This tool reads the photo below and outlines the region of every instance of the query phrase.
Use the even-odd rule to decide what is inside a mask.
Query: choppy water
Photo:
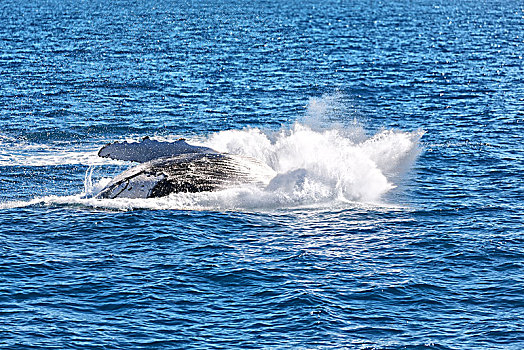
[[[120,349],[237,348],[520,349],[524,347],[523,133],[524,129],[524,5],[518,1],[238,1],[113,1],[5,0],[0,8],[0,347],[18,349],[38,348]],[[163,141],[186,137],[189,142],[256,158],[275,170],[276,180],[266,189],[245,186],[212,193],[180,194],[149,200],[99,200],[85,198],[130,164],[96,157],[99,147],[114,140],[137,140],[146,135]]]

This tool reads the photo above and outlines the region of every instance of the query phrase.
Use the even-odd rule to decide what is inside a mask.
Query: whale
[[[180,139],[173,142],[159,141],[146,137],[138,142],[113,142],[102,147],[97,153],[100,157],[137,163],[113,178],[95,197],[99,199],[107,199],[126,198],[131,199],[164,197],[174,193],[186,193],[209,192],[247,185],[265,187],[276,174],[268,165],[251,157],[226,153],[220,153],[208,147],[188,144],[185,139]]]

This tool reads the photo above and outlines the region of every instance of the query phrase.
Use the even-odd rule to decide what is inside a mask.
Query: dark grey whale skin
[[[123,172],[113,179],[96,197],[101,199],[108,198],[154,198],[166,196],[172,193],[185,192],[191,193],[216,190],[237,184],[256,182],[249,175],[238,170],[237,159],[226,154],[208,153],[192,153],[171,157],[164,157],[140,164]],[[143,189],[135,188],[141,185]]]
[[[167,142],[152,140],[148,137],[144,137],[140,142],[126,142],[128,141],[110,143],[106,145],[99,150],[98,155],[101,157],[127,161],[132,161],[141,163],[165,157],[172,157],[178,155],[193,153],[206,153],[210,154],[219,153],[208,147],[189,145],[184,139],[180,139],[173,142]]]
[[[102,199],[125,198],[154,198],[167,196],[172,193],[187,192],[191,193],[217,190],[241,184],[260,184],[260,177],[249,173],[249,166],[265,166],[259,162],[250,158],[219,153],[209,148],[187,144],[183,139],[172,142],[163,142],[152,140],[146,137],[140,142],[115,142],[102,147],[99,152],[99,156],[120,160],[132,161],[141,163],[119,174],[94,197]]]

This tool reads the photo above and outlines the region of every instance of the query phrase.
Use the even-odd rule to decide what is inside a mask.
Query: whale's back
[[[199,153],[203,154],[213,153],[217,153],[217,152],[207,147],[190,145],[183,138],[173,142],[157,141],[146,137],[138,142],[126,142],[128,141],[110,143],[101,148],[98,153],[99,157],[109,158],[118,160],[131,161],[143,163],[160,158],[167,157],[173,157],[184,154]]]

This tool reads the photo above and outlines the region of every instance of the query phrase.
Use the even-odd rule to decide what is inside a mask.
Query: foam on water
[[[56,164],[82,164],[89,165],[84,182],[84,190],[76,196],[49,196],[27,202],[3,203],[0,208],[29,205],[37,203],[52,204],[75,204],[124,210],[136,208],[161,209],[190,209],[233,210],[332,205],[336,203],[380,203],[383,195],[394,187],[396,182],[408,170],[420,151],[419,141],[424,131],[381,130],[370,136],[356,120],[345,126],[332,120],[340,120],[340,114],[347,115],[343,104],[339,104],[339,99],[330,96],[322,99],[311,99],[305,118],[291,126],[275,132],[258,128],[220,131],[200,140],[187,140],[191,143],[206,146],[222,152],[255,158],[270,167],[274,172],[271,180],[265,188],[249,185],[213,192],[172,194],[166,197],[150,199],[92,199],[110,180],[106,174],[96,175],[104,169],[97,166],[116,162],[97,157],[95,150],[34,150],[26,148],[28,155],[25,159],[22,154],[8,159],[0,157],[0,163],[41,165]],[[169,140],[178,138],[178,136],[169,136],[162,138]]]
[[[98,149],[92,147],[87,147],[71,148],[71,145],[56,145],[27,143],[23,142],[19,143],[11,143],[7,147],[0,138],[0,146],[6,146],[0,149],[0,166],[29,166],[33,167],[42,166],[77,165],[85,165],[90,166],[95,165],[118,164],[124,164],[124,162],[105,159],[98,156]]]

